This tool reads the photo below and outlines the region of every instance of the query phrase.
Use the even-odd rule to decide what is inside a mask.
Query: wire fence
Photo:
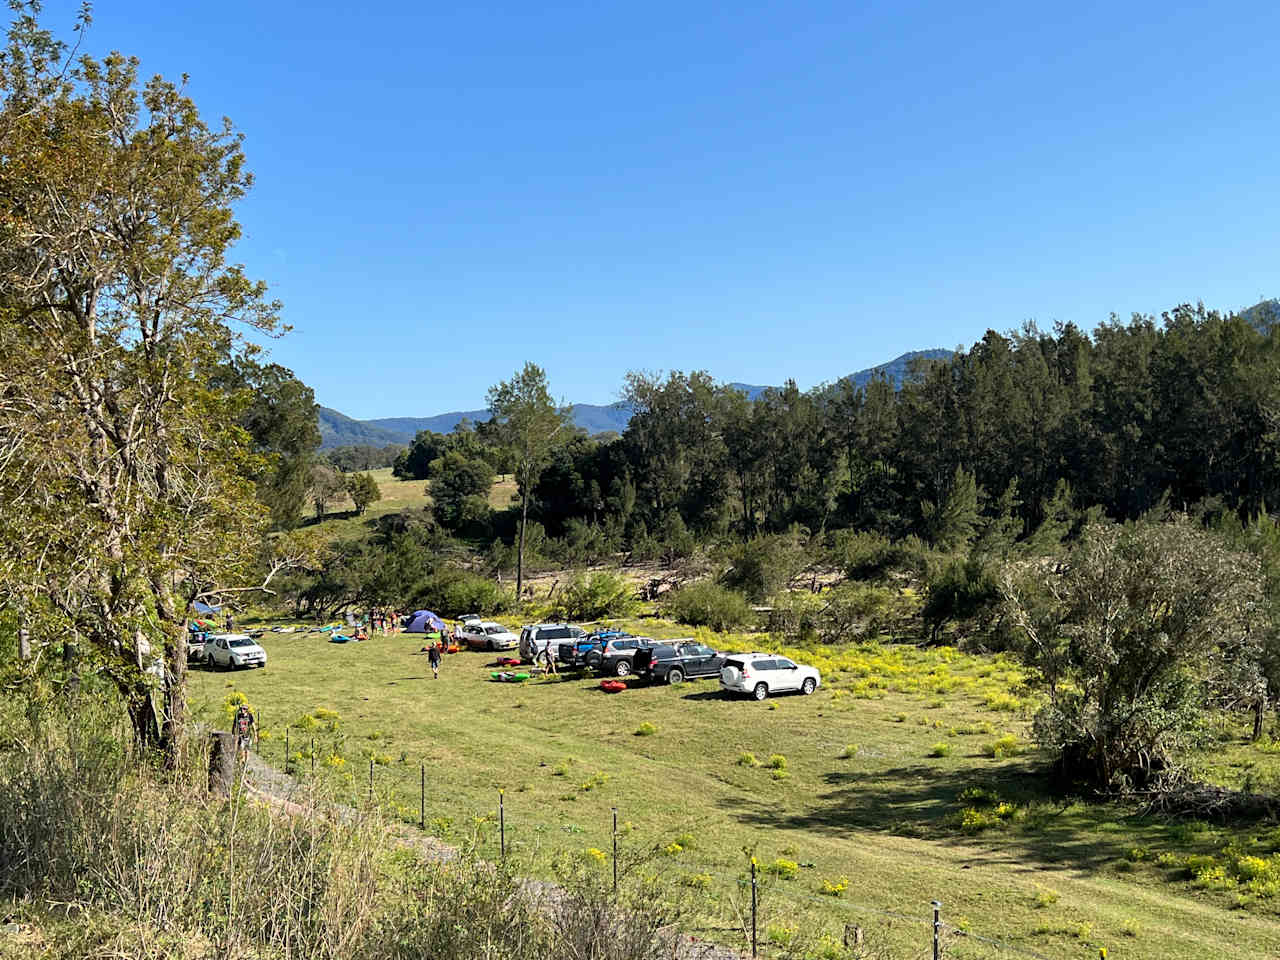
[[[744,857],[743,871],[733,874],[698,867],[699,884],[720,881],[727,889],[741,896],[740,926],[702,927],[698,932],[720,933],[741,944],[751,957],[769,957],[786,946],[789,927],[776,918],[788,916],[786,905],[804,904],[823,917],[839,932],[838,941],[855,957],[888,957],[867,945],[871,934],[860,922],[874,921],[920,929],[918,935],[897,934],[894,940],[914,942],[924,948],[917,956],[955,960],[1008,957],[1053,960],[1034,950],[975,932],[967,920],[945,918],[945,900],[933,900],[915,913],[864,903],[846,894],[848,885],[833,885],[830,895],[819,895],[776,883],[775,868]],[[421,761],[415,770],[396,769],[372,756],[351,780],[352,800],[370,809],[378,809],[427,836],[447,832],[448,817],[429,818],[428,765]],[[268,741],[265,751],[258,726],[254,745],[259,758],[269,765],[276,761],[286,775],[316,784],[326,762],[319,758],[323,737],[294,733],[287,726],[277,748]],[[497,789],[496,814],[473,817],[473,824],[492,823],[497,829],[496,848],[488,847],[504,864],[513,849],[505,789]],[[613,886],[616,893],[619,882],[619,842],[625,835],[619,830],[618,807],[611,807],[611,821],[602,826],[612,842],[609,855],[597,850],[611,861]],[[415,811],[399,800],[416,793],[418,802]],[[766,912],[761,901],[767,888],[770,909]],[[1107,950],[1099,948],[1099,956],[1105,959]]]

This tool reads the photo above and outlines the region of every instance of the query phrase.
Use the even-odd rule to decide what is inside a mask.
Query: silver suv
[[[533,662],[545,654],[548,643],[557,643],[563,641],[572,642],[583,639],[589,634],[581,628],[567,624],[544,624],[528,625],[522,628],[519,643],[519,652],[523,661]]]

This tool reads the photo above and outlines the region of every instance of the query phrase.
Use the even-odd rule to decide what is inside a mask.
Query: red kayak
[[[600,686],[602,690],[608,693],[618,693],[627,689],[627,685],[623,682],[619,680],[608,679],[601,682]]]

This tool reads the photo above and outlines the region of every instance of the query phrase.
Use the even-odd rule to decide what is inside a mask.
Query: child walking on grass
[[[443,639],[438,642],[431,644],[428,649],[429,660],[433,673],[433,678],[438,680],[441,657],[441,653],[443,645]]]

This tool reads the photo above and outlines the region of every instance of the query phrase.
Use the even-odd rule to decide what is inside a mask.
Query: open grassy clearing
[[[377,482],[382,498],[371,504],[361,516],[355,515],[353,502],[345,493],[333,500],[329,506],[329,510],[323,518],[317,519],[313,516],[306,519],[304,527],[322,532],[332,539],[360,536],[366,532],[369,522],[386,515],[412,509],[420,509],[432,503],[427,493],[427,481],[395,479],[390,467],[367,471]]]
[[[488,681],[490,655],[466,653],[446,658],[440,681],[433,681],[417,637],[398,636],[343,646],[296,634],[267,636],[269,671],[228,675],[196,671],[191,692],[201,711],[217,716],[228,692],[244,691],[270,732],[263,755],[280,764],[286,723],[295,753],[316,737],[319,775],[359,800],[366,794],[369,756],[382,799],[408,821],[417,819],[418,761],[426,761],[431,831],[456,840],[496,813],[497,791],[505,788],[508,842],[541,873],[555,853],[610,849],[610,807],[618,806],[629,848],[653,848],[687,884],[709,887],[727,914],[750,847],[763,865],[777,865],[764,900],[777,939],[800,910],[822,916],[837,935],[844,922],[868,922],[857,906],[924,916],[929,899],[942,899],[947,917],[984,935],[1054,956],[1093,956],[1104,945],[1113,957],[1273,956],[1279,948],[1277,898],[1251,894],[1219,852],[1230,841],[1265,864],[1280,844],[1277,830],[1229,834],[1207,825],[1171,825],[1135,818],[1120,808],[1056,804],[1035,792],[1023,743],[1027,702],[1014,661],[907,647],[850,647],[801,657],[822,667],[827,685],[812,697],[779,697],[763,704],[722,698],[712,680],[604,695],[591,680],[552,679],[519,686]],[[763,638],[702,634],[725,649],[759,648]],[[646,619],[643,632],[665,637],[700,633],[675,624]],[[1190,864],[1211,880],[1188,878],[1188,855],[1212,856],[1226,867],[1219,877],[1205,861]],[[953,943],[951,956],[991,955],[974,940]],[[887,935],[921,946],[923,932],[909,924]],[[489,855],[497,854],[496,828],[488,819],[479,825]],[[1276,764],[1276,755],[1234,743],[1261,764]]]

